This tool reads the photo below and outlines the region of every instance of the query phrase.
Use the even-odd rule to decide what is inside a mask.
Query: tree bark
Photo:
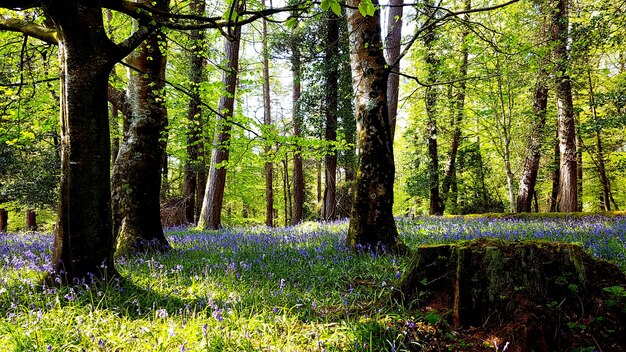
[[[532,199],[535,189],[541,154],[541,149],[543,141],[543,137],[546,121],[546,112],[548,97],[547,74],[546,70],[542,67],[539,71],[534,95],[533,108],[534,122],[532,127],[527,149],[527,154],[525,158],[524,165],[520,180],[516,208],[516,212],[530,212],[532,205]]]
[[[445,209],[451,185],[456,176],[456,159],[462,135],[461,129],[461,125],[464,115],[466,88],[466,82],[468,66],[469,50],[465,40],[469,34],[469,30],[465,28],[462,33],[460,38],[461,44],[461,63],[459,69],[459,82],[454,99],[454,106],[452,126],[453,129],[448,158],[444,171],[444,175],[441,186],[442,214]],[[471,10],[471,0],[465,0],[464,10]],[[464,17],[464,21],[469,21],[469,16],[467,13]]]
[[[559,211],[566,212],[573,212],[577,210],[578,202],[577,185],[576,136],[574,113],[570,77],[568,73],[569,61],[567,44],[569,36],[568,24],[569,4],[568,0],[554,0],[551,13],[552,27],[552,39],[554,43],[553,52],[553,59],[555,63],[555,71],[558,125],[558,130],[560,162],[559,197]]]
[[[37,231],[38,228],[36,218],[37,215],[35,211],[31,209],[29,209],[25,211],[25,230],[28,231]]]
[[[224,164],[229,161],[229,151],[231,126],[228,120],[232,118],[234,109],[235,96],[237,85],[237,77],[239,66],[239,54],[241,27],[237,25],[231,31],[232,38],[225,38],[224,45],[225,63],[225,69],[222,75],[222,81],[225,91],[219,99],[218,108],[220,115],[217,120],[216,135],[213,146],[211,163],[204,196],[201,214],[199,220],[199,226],[205,229],[217,229],[221,227],[221,216],[226,178],[226,168]],[[237,12],[242,9],[242,2],[238,2],[234,7]]]
[[[189,128],[187,136],[187,159],[185,164],[184,187],[183,192],[186,222],[191,223],[196,223],[199,206],[197,196],[201,177],[200,173],[204,168],[204,161],[202,157],[202,108],[201,106],[199,86],[205,79],[204,69],[205,65],[205,61],[203,56],[205,35],[203,30],[196,29],[189,32],[189,37],[191,45],[189,60],[188,78],[190,83],[190,89],[191,95],[188,106],[187,117],[189,124]],[[205,14],[205,1],[201,0],[190,1],[190,9],[191,13],[201,16]]]
[[[329,143],[334,143],[337,139],[338,88],[338,65],[336,61],[338,54],[338,42],[339,34],[338,17],[330,11],[327,13],[326,26],[327,24],[324,73],[325,77],[325,115],[326,119],[325,140]],[[337,153],[331,146],[325,156],[325,183],[323,213],[323,219],[327,221],[332,220],[336,217],[336,187],[337,183],[336,179],[337,169]]]
[[[425,91],[425,107],[427,115],[427,130],[429,189],[429,215],[443,215],[443,203],[439,191],[439,163],[437,127],[438,112],[437,109],[438,91],[436,86],[428,85]],[[430,27],[426,31],[423,39],[426,50],[426,55],[425,60],[427,75],[426,80],[427,84],[434,84],[437,80],[439,60],[436,55],[434,48],[436,38],[435,27]],[[429,19],[435,16],[432,4],[427,5],[426,14]]]
[[[119,58],[111,54],[117,50],[104,31],[102,13],[99,3],[90,1],[68,0],[61,2],[51,2],[44,12],[54,21],[58,31],[61,86],[60,104],[61,108],[61,170],[60,193],[52,264],[55,272],[63,282],[71,282],[75,278],[82,278],[90,274],[98,278],[106,279],[116,274],[113,259],[113,241],[111,221],[110,160],[111,153],[107,101],[107,89],[109,73]]]
[[[552,172],[552,188],[550,198],[550,212],[554,212],[558,211],[559,196],[558,195],[559,190],[560,174],[560,159],[559,144],[557,139],[555,144],[554,155],[554,162],[553,160],[554,169]]]
[[[394,139],[397,114],[399,95],[399,80],[400,76],[395,72],[400,72],[400,64],[399,60],[401,51],[403,5],[405,0],[390,0],[389,5],[387,23],[387,33],[385,47],[386,61],[391,70],[388,79],[387,95],[388,99],[388,115],[391,132],[391,138]]]
[[[360,152],[359,157],[359,168],[357,173],[355,199],[353,204],[347,238],[347,244],[351,247],[384,245],[391,250],[404,250],[404,245],[400,242],[392,211],[393,201],[393,185],[395,173],[393,146],[387,111],[387,84],[388,76],[380,34],[380,14],[378,8],[373,16],[363,17],[357,9],[361,0],[348,0],[346,4],[352,8],[347,8],[348,25],[351,45],[350,52],[353,87],[355,95],[356,118],[359,129],[357,141]],[[378,1],[373,0],[374,7],[378,5]]]
[[[2,208],[0,208],[0,233],[7,233],[8,223],[8,213],[6,209]]]
[[[128,127],[123,139],[113,173],[113,202],[119,202],[119,232],[113,233],[117,238],[117,253],[122,254],[140,252],[149,249],[166,250],[170,248],[161,226],[160,211],[162,165],[165,149],[162,139],[167,123],[167,113],[164,97],[164,77],[166,61],[165,42],[165,35],[159,29],[143,42],[138,49],[127,60],[134,69],[129,69],[128,98],[131,108],[131,116]],[[156,8],[166,11],[169,7],[169,0],[158,0]]]
[[[298,141],[301,137],[301,126],[303,123],[303,118],[301,112],[300,102],[301,94],[301,69],[302,61],[299,48],[297,42],[293,41],[291,44],[291,59],[293,82],[292,100],[293,108],[293,116],[294,120],[293,127],[294,136]],[[302,155],[301,154],[301,147],[297,144],[293,159],[293,182],[294,196],[293,209],[291,221],[291,225],[296,225],[303,221],[303,208],[305,195],[305,191]]]
[[[269,56],[268,41],[267,19],[262,19],[262,49],[263,71],[263,100],[264,122],[267,131],[270,135],[270,141],[272,140],[271,133],[272,126],[270,90]],[[271,156],[272,148],[271,143],[266,140],[264,152],[267,158],[264,167],[265,178],[266,212],[266,219],[265,224],[270,227],[274,227],[274,210],[273,179],[273,163],[271,160]],[[266,1],[262,0],[263,7]]]

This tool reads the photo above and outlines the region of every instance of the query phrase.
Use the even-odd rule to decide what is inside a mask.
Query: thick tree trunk
[[[524,167],[520,178],[516,209],[517,212],[531,212],[532,200],[535,189],[541,154],[541,149],[543,141],[543,137],[546,121],[546,112],[548,97],[547,74],[546,70],[541,67],[538,77],[535,89],[533,106],[534,122],[532,127],[527,149],[527,154],[524,163]]]
[[[293,131],[297,141],[301,137],[301,126],[303,122],[303,118],[301,114],[300,102],[301,94],[301,58],[298,43],[293,42],[291,46],[292,54],[291,60],[293,81],[292,101],[293,107],[293,116],[294,118]],[[303,169],[303,164],[301,152],[301,147],[297,144],[293,159],[293,186],[294,194],[293,211],[291,220],[291,224],[295,225],[303,221],[303,209],[305,194],[304,176]]]
[[[189,124],[189,128],[187,136],[187,159],[185,165],[184,185],[183,196],[184,196],[185,218],[188,223],[195,223],[197,218],[197,198],[198,184],[201,180],[200,170],[204,168],[204,160],[200,158],[202,139],[202,108],[200,102],[200,97],[199,86],[205,79],[204,71],[205,61],[203,56],[204,30],[193,30],[189,32],[189,37],[192,47],[190,54],[188,76],[191,95],[188,106],[187,117]],[[190,1],[190,11],[195,14],[202,16],[205,12],[205,1],[201,0]]]
[[[338,17],[333,13],[329,11],[326,20],[327,27],[326,36],[325,63],[324,73],[325,77],[325,113],[326,119],[325,140],[330,143],[336,142],[337,136],[338,89],[338,67],[336,61],[338,54],[338,42],[339,34]],[[333,149],[327,151],[325,158],[325,183],[323,213],[323,219],[327,221],[332,220],[336,217],[336,187],[337,183],[336,179],[337,169],[337,152]]]
[[[460,80],[454,100],[454,106],[452,128],[453,129],[448,158],[444,172],[441,189],[442,209],[442,213],[445,209],[449,191],[453,181],[456,176],[456,159],[461,139],[461,125],[464,115],[466,88],[466,82],[468,66],[469,50],[466,41],[469,31],[465,27],[460,38],[461,44],[461,63],[459,69],[459,78]],[[465,5],[464,10],[471,10],[471,0],[465,0]],[[465,14],[464,20],[469,22],[469,15]]]
[[[262,45],[263,67],[263,100],[264,124],[269,134],[272,126],[270,88],[269,57],[268,40],[267,22],[264,18],[262,21]],[[272,146],[266,141],[265,149],[264,151],[268,159],[265,163],[264,168],[265,177],[266,213],[266,219],[265,224],[270,227],[274,226],[273,217],[274,219],[274,206],[273,183],[273,163],[271,159]],[[264,0],[262,1],[263,7],[265,4]]]
[[[218,118],[209,174],[207,181],[203,202],[201,214],[199,220],[199,226],[205,229],[217,229],[221,227],[221,212],[223,205],[223,201],[226,178],[226,168],[223,164],[228,162],[229,158],[229,151],[231,124],[227,121],[233,116],[238,70],[241,27],[237,25],[232,31],[232,40],[226,38],[224,43],[225,67],[222,77],[222,81],[225,91],[219,99],[218,106],[218,110],[221,115]],[[241,3],[236,6],[236,10],[241,8]]]
[[[571,81],[568,71],[569,62],[568,53],[568,43],[569,33],[568,26],[569,4],[568,0],[554,0],[551,13],[552,27],[552,40],[554,41],[553,58],[556,64],[554,74],[556,81],[557,115],[558,119],[558,131],[560,158],[559,201],[559,211],[566,212],[573,212],[577,210],[578,202],[577,185],[576,134],[571,85]]]
[[[38,225],[37,227],[37,222],[36,217],[37,215],[35,211],[31,209],[29,209],[25,211],[25,230],[28,231],[37,231]]]
[[[163,231],[160,216],[161,180],[162,164],[165,151],[161,140],[167,124],[167,114],[164,97],[164,70],[166,63],[166,54],[162,48],[165,44],[164,34],[160,31],[155,31],[128,59],[129,64],[139,71],[129,70],[128,95],[132,115],[128,129],[125,134],[113,172],[113,194],[114,202],[119,202],[121,222],[119,232],[114,234],[117,238],[117,253],[123,254],[143,251],[150,248],[161,250],[169,250],[169,245]],[[156,7],[166,11],[169,6],[169,0],[160,0]]]
[[[387,34],[385,42],[385,47],[386,61],[392,71],[389,75],[388,80],[387,94],[388,104],[388,115],[391,132],[391,138],[394,139],[399,96],[399,80],[400,76],[396,73],[400,71],[400,65],[399,60],[401,52],[402,26],[403,6],[404,0],[390,0],[387,19]]]
[[[61,171],[60,190],[53,258],[53,268],[63,282],[71,282],[75,278],[85,277],[89,274],[105,279],[115,274],[113,258],[113,240],[111,222],[110,161],[111,154],[107,100],[107,89],[109,73],[117,59],[110,54],[114,47],[104,31],[102,12],[97,2],[68,0],[61,2],[51,2],[45,12],[54,22],[58,30],[61,86]]]
[[[2,208],[0,208],[0,233],[7,233],[8,221],[8,213],[6,209]]]
[[[404,245],[399,241],[398,233],[392,211],[393,201],[393,185],[395,173],[393,145],[387,112],[387,84],[388,74],[382,48],[380,33],[379,9],[372,16],[364,17],[356,10],[361,0],[348,0],[346,5],[351,6],[347,11],[351,47],[350,51],[353,86],[355,95],[356,118],[359,129],[357,142],[359,150],[359,168],[357,173],[355,199],[353,204],[347,238],[348,245],[353,248],[364,246],[381,244],[392,250],[404,250]],[[374,5],[379,3],[375,0]]]

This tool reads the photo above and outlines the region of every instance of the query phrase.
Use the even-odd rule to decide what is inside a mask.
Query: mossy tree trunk
[[[347,239],[348,245],[353,248],[360,246],[375,246],[379,243],[393,249],[402,248],[392,211],[393,201],[393,186],[395,171],[392,140],[387,110],[387,86],[388,74],[380,34],[380,10],[376,10],[373,16],[363,17],[357,9],[361,0],[348,0],[347,5],[348,28],[350,35],[350,52],[353,86],[355,94],[356,119],[358,126],[359,167],[357,172],[355,197],[352,208]],[[373,5],[377,6],[378,2],[374,0]]]
[[[160,30],[152,34],[127,60],[133,68],[129,69],[128,100],[130,105],[131,113],[113,172],[113,201],[119,203],[119,214],[114,214],[119,222],[115,226],[117,242],[117,253],[122,254],[143,251],[150,248],[161,250],[169,250],[169,244],[163,232],[160,215],[161,169],[164,152],[162,140],[167,123],[167,115],[164,96],[164,77],[166,60],[164,34]],[[155,7],[165,12],[169,7],[169,0],[159,0]]]

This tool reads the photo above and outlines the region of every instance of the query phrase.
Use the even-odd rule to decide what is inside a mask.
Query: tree
[[[301,89],[302,59],[298,41],[299,35],[297,35],[290,41],[291,55],[290,59],[292,74],[292,82],[293,134],[298,142],[302,136],[302,128],[303,120],[301,109]],[[303,208],[305,200],[305,190],[302,152],[302,148],[299,143],[296,143],[296,147],[293,158],[293,194],[294,200],[291,221],[291,225],[296,225],[303,220]]]
[[[436,84],[440,69],[440,61],[435,52],[434,46],[436,39],[436,26],[428,26],[423,38],[426,53],[425,62],[427,74],[424,100],[427,118],[427,123],[426,127],[427,131],[428,155],[429,189],[429,197],[430,201],[429,212],[430,215],[443,215],[443,202],[440,196],[439,189],[439,164],[438,141],[437,123],[438,117],[437,105],[438,97],[438,87]],[[435,16],[435,8],[432,1],[425,3],[426,22],[433,21]]]
[[[123,138],[113,171],[113,203],[120,203],[115,205],[113,234],[117,241],[117,252],[121,254],[146,251],[147,247],[165,251],[170,247],[162,229],[160,213],[161,169],[163,157],[165,152],[162,140],[167,123],[167,113],[164,96],[166,57],[166,46],[165,35],[159,28],[139,46],[138,50],[130,55],[127,60],[129,66],[128,99],[130,109]],[[152,3],[155,8],[161,11],[167,11],[169,7],[169,0],[160,0]]]
[[[568,72],[569,64],[568,44],[569,34],[568,26],[569,26],[569,0],[554,0],[551,4],[551,39],[553,43],[553,60],[555,64],[555,69],[553,73],[556,84],[557,113],[558,121],[558,131],[560,162],[559,168],[560,172],[559,176],[558,211],[569,212],[576,212],[578,205],[577,180],[576,133],[570,76]]]
[[[233,115],[235,96],[237,85],[237,75],[239,68],[239,51],[241,35],[241,26],[236,24],[229,32],[229,36],[224,41],[224,49],[225,69],[222,75],[222,81],[225,91],[219,99],[218,110],[219,114],[215,140],[213,146],[211,162],[199,223],[202,228],[216,229],[221,227],[221,215],[226,177],[226,164],[229,158],[230,131],[231,127],[229,120]],[[243,11],[244,1],[233,1],[234,14]],[[231,16],[236,17],[231,11]]]
[[[346,242],[351,247],[384,245],[391,250],[398,250],[402,248],[392,211],[393,201],[393,186],[395,171],[393,151],[393,144],[387,110],[387,89],[388,71],[381,42],[380,13],[375,7],[379,3],[372,0],[372,8],[367,10],[365,18],[358,9],[360,0],[348,0],[347,18],[350,37],[350,49],[351,65],[355,98],[356,118],[359,129],[357,141],[359,150],[359,167],[357,173],[355,195]]]
[[[263,88],[263,102],[264,126],[268,134],[271,132],[272,126],[270,87],[269,58],[267,21],[263,18],[262,23],[262,44]],[[265,162],[264,168],[266,185],[265,187],[266,201],[266,217],[265,224],[270,227],[274,226],[274,212],[273,177],[273,164],[271,160]],[[265,153],[269,160],[272,149],[270,142],[272,138],[270,137],[268,142],[266,140]],[[263,5],[266,5],[263,0]]]
[[[399,85],[400,77],[398,73],[400,70],[400,58],[401,50],[402,28],[403,20],[402,22],[404,0],[390,0],[387,15],[387,34],[385,40],[385,49],[386,63],[390,66],[392,71],[389,75],[387,92],[388,102],[388,115],[393,140],[395,133],[396,121],[399,97]]]
[[[189,36],[191,47],[189,55],[189,63],[188,76],[190,83],[190,90],[191,96],[189,100],[187,116],[189,127],[186,150],[187,156],[185,167],[184,199],[185,203],[185,215],[188,223],[194,223],[197,219],[201,205],[201,199],[203,194],[206,177],[204,163],[204,150],[202,140],[202,107],[200,98],[199,86],[205,78],[204,70],[205,60],[203,55],[205,34],[203,30],[199,29],[194,29],[189,32]],[[191,12],[200,16],[204,15],[205,9],[205,1],[200,0],[190,2]]]
[[[337,152],[333,145],[337,140],[338,104],[338,69],[336,59],[338,55],[339,39],[339,35],[338,16],[334,13],[329,11],[325,20],[326,24],[325,51],[324,61],[325,103],[324,113],[325,117],[325,139],[329,146],[325,156],[325,183],[323,213],[322,218],[327,221],[333,220],[336,216],[337,164]]]

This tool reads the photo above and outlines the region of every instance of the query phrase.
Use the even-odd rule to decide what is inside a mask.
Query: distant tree
[[[216,229],[221,227],[221,219],[227,168],[223,165],[229,161],[230,132],[232,127],[229,120],[233,115],[239,65],[239,52],[241,36],[241,26],[236,24],[233,28],[229,29],[229,36],[224,41],[224,71],[222,77],[222,81],[225,91],[219,99],[218,110],[221,115],[218,119],[218,123],[212,153],[211,163],[199,223],[202,228]],[[231,16],[236,17],[235,13],[242,12],[244,1],[235,1],[233,7],[234,12],[231,12]]]

